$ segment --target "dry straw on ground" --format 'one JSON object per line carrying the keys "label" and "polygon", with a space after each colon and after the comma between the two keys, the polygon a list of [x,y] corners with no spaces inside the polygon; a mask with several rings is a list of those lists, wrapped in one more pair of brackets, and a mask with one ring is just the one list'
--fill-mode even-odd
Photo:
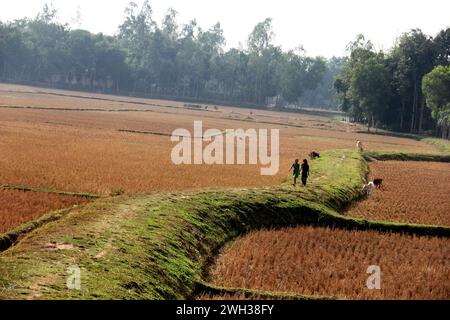
{"label": "dry straw on ground", "polygon": [[[210,272],[213,283],[218,286],[294,293],[310,295],[328,295],[353,299],[450,299],[450,239],[431,238],[363,231],[334,230],[326,228],[298,227],[285,229],[252,232],[228,246],[220,255]],[[381,269],[381,290],[370,290],[365,286],[368,276],[366,272],[369,265],[378,265]]]}
{"label": "dry straw on ground", "polygon": [[2,233],[12,229],[28,221],[34,220],[43,214],[55,210],[69,207],[87,201],[85,198],[36,192],[11,190],[6,190],[0,189],[0,233]]}
{"label": "dry straw on ground", "polygon": [[[18,184],[44,188],[53,188],[67,191],[106,194],[119,189],[131,193],[187,190],[211,187],[233,187],[258,186],[278,184],[288,177],[287,171],[295,158],[305,158],[312,151],[321,151],[329,149],[355,148],[355,140],[362,140],[366,148],[373,150],[395,150],[432,152],[434,148],[424,143],[410,139],[356,133],[361,127],[342,123],[335,119],[322,116],[248,109],[219,107],[217,111],[208,112],[182,109],[182,103],[91,94],[20,86],[0,85],[0,183]],[[275,128],[280,129],[280,171],[273,177],[261,176],[258,167],[246,165],[210,166],[176,166],[171,161],[170,155],[173,146],[168,135],[176,128],[185,128],[191,131],[194,120],[202,120],[205,128],[229,129],[244,128]],[[47,107],[69,109],[144,109],[151,112],[112,112],[49,110],[33,109]],[[126,130],[158,133],[164,135],[147,135],[136,133],[118,132]],[[31,109],[9,109],[1,106],[25,106]],[[158,107],[153,105],[164,105],[169,107]]]}
{"label": "dry straw on ground", "polygon": [[377,178],[383,178],[384,190],[376,190],[366,199],[355,204],[346,214],[352,216],[375,220],[396,221],[410,223],[442,225],[450,226],[450,164],[445,163],[425,162],[383,161],[377,161],[370,164],[370,179]]}

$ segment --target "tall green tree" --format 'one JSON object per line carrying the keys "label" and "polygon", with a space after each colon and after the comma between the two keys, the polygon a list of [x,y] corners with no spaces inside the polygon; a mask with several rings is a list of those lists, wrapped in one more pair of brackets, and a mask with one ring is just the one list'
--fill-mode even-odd
{"label": "tall green tree", "polygon": [[424,76],[422,80],[422,88],[426,101],[427,105],[432,111],[432,116],[437,120],[438,124],[441,128],[442,138],[450,139],[450,66],[443,66],[441,65],[436,67],[429,73]]}
{"label": "tall green tree", "polygon": [[345,111],[353,121],[370,123],[378,122],[385,128],[418,133],[432,129],[436,126],[436,122],[431,116],[431,112],[426,106],[421,84],[423,76],[439,64],[448,66],[448,54],[450,47],[447,30],[442,30],[434,39],[416,28],[409,32],[402,34],[393,49],[385,53],[378,53],[373,50],[373,45],[360,34],[348,47],[349,56],[346,60],[340,76],[335,81],[334,86],[338,94],[341,110]]}
{"label": "tall green tree", "polygon": [[434,47],[436,55],[436,59],[435,64],[438,65],[449,65],[450,63],[450,27],[443,30],[441,30],[436,36],[433,40]]}
{"label": "tall green tree", "polygon": [[426,36],[420,29],[414,29],[409,32],[403,34],[400,38],[398,44],[394,50],[394,54],[398,57],[398,65],[397,78],[399,82],[400,90],[406,99],[406,102],[409,106],[407,110],[410,116],[410,121],[409,130],[411,133],[416,132],[422,132],[425,107],[424,99],[421,89],[421,78],[433,68],[435,57],[435,53],[431,36]]}
{"label": "tall green tree", "polygon": [[334,87],[334,82],[340,75],[345,59],[340,57],[333,57],[327,60],[321,59],[320,63],[323,73],[321,79],[320,77],[312,88],[307,88],[299,100],[300,105],[328,109],[337,109],[338,105],[338,100],[337,93]]}
{"label": "tall green tree", "polygon": [[351,87],[354,98],[359,101],[364,115],[367,121],[368,130],[382,118],[384,112],[387,108],[388,104],[388,97],[390,96],[389,75],[383,61],[383,56],[382,54],[369,58],[365,63],[356,65],[351,80]]}
{"label": "tall green tree", "polygon": [[373,45],[370,41],[366,41],[365,37],[361,34],[359,34],[354,41],[348,44],[347,49],[349,56],[341,70],[341,75],[335,79],[334,86],[336,88],[340,102],[339,106],[341,110],[347,113],[352,121],[359,122],[368,121],[367,114],[364,113],[361,107],[361,102],[358,95],[353,92],[352,82],[355,72],[370,59],[375,57],[376,55],[373,49]]}
{"label": "tall green tree", "polygon": [[147,91],[148,87],[151,82],[151,78],[153,73],[151,60],[149,54],[150,43],[156,24],[152,17],[153,11],[148,0],[145,0],[140,9],[135,2],[130,2],[130,3],[125,10],[125,19],[119,27],[119,32],[118,37],[121,42],[122,46],[126,47],[128,51],[127,58],[128,62],[133,73],[134,80],[133,91],[140,90]]}
{"label": "tall green tree", "polygon": [[273,22],[271,18],[266,18],[265,20],[257,24],[254,28],[252,32],[249,36],[247,41],[248,45],[249,51],[256,54],[261,55],[263,51],[267,49],[272,46],[272,42],[274,38],[275,34],[274,34],[272,22]]}

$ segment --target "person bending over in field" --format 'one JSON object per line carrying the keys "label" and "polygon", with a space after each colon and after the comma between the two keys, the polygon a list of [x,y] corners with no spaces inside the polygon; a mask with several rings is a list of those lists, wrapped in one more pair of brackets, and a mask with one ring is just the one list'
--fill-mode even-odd
{"label": "person bending over in field", "polygon": [[294,162],[289,170],[289,173],[292,169],[293,171],[293,177],[294,181],[293,185],[296,186],[297,180],[298,176],[299,178],[300,170],[299,159],[295,159],[295,162]]}
{"label": "person bending over in field", "polygon": [[362,142],[358,140],[356,144],[358,152],[362,152],[364,151],[363,147]]}
{"label": "person bending over in field", "polygon": [[382,185],[383,179],[377,178],[379,179],[374,179],[374,180],[369,182],[363,186],[363,191],[366,192],[366,195],[369,196],[375,188],[376,189],[383,189],[383,183]]}
{"label": "person bending over in field", "polygon": [[307,159],[304,159],[302,164],[301,166],[302,176],[301,178],[303,186],[306,186],[307,180],[307,179],[309,176],[309,165]]}

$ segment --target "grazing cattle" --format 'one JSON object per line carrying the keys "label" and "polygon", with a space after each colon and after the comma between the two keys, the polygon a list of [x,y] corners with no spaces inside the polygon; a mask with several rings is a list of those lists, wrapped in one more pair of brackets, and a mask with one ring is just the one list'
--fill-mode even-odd
{"label": "grazing cattle", "polygon": [[320,154],[314,151],[310,153],[310,157],[312,161],[313,160],[320,157]]}

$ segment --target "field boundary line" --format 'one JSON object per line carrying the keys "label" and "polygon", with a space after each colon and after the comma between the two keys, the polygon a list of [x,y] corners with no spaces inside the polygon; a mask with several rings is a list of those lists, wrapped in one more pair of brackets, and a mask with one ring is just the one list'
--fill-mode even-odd
{"label": "field boundary line", "polygon": [[75,204],[73,207],[66,208],[53,211],[47,213],[43,215],[37,219],[24,223],[12,230],[8,231],[4,233],[0,233],[0,253],[12,247],[17,244],[20,240],[31,232],[51,222],[56,221],[66,215],[72,210],[80,206]]}
{"label": "field boundary line", "polygon": [[450,155],[442,154],[427,154],[413,153],[391,152],[362,152],[363,156],[366,161],[370,162],[374,160],[385,161],[390,161],[388,160],[397,161],[414,161],[435,162],[439,162],[450,163]]}
{"label": "field boundary line", "polygon": [[224,130],[219,133],[215,134],[209,136],[195,137],[180,135],[175,135],[167,133],[156,132],[152,131],[143,131],[135,130],[121,129],[116,130],[119,132],[132,133],[136,134],[153,135],[173,137],[185,138],[200,139],[207,139],[225,134],[229,131],[228,130]]}
{"label": "field boundary line", "polygon": [[309,295],[305,295],[294,293],[286,292],[270,291],[241,288],[220,287],[203,281],[199,281],[195,290],[193,294],[194,296],[201,293],[207,293],[213,295],[221,295],[225,294],[236,295],[234,294],[242,295],[246,298],[259,297],[265,299],[290,300],[336,300],[339,298],[332,296]]}
{"label": "field boundary line", "polygon": [[441,152],[446,155],[450,155],[450,141],[439,138],[431,137],[424,137],[420,140],[432,146]]}
{"label": "field boundary line", "polygon": [[[63,97],[82,99],[95,100],[100,101],[113,102],[142,105],[157,107],[180,108],[184,107],[180,107],[168,105],[161,105],[159,104],[140,101],[134,101],[118,99],[112,99],[96,97],[92,97],[86,96],[76,95],[60,93],[40,91],[33,92],[29,91],[19,91],[9,90],[3,92],[12,93],[16,93],[20,94],[23,93],[30,94],[47,95]],[[137,99],[148,99],[146,98],[142,98],[130,97]],[[85,92],[89,94],[91,92]],[[158,100],[157,98],[152,100]]]}
{"label": "field boundary line", "polygon": [[[53,107],[45,107],[23,106],[18,106],[0,105],[0,108],[9,109],[16,109],[37,110],[58,111],[62,111],[85,112],[158,112],[158,111],[147,109],[117,109],[95,108],[75,108]],[[171,107],[174,108],[176,107]]]}
{"label": "field boundary line", "polygon": [[71,192],[51,189],[41,188],[36,188],[25,186],[14,185],[6,184],[2,184],[1,186],[0,184],[0,189],[7,189],[28,192],[32,192],[45,193],[62,195],[69,196],[74,196],[86,198],[91,198],[96,199],[109,197],[107,195],[103,195],[87,193]]}

